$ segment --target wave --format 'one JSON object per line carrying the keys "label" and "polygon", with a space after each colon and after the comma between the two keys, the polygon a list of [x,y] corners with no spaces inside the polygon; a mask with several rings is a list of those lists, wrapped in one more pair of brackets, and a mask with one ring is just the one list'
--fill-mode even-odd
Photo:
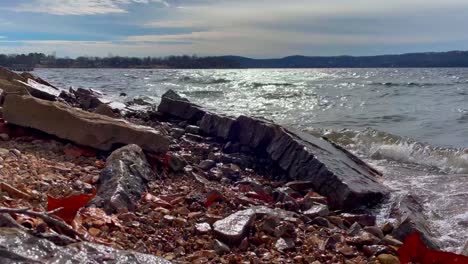
{"label": "wave", "polygon": [[231,80],[223,78],[203,79],[205,78],[196,78],[188,76],[184,76],[178,79],[178,80],[182,82],[188,82],[194,84],[206,84],[204,85],[217,84],[230,83],[231,81]]}
{"label": "wave", "polygon": [[372,82],[369,84],[378,86],[395,87],[422,87],[441,86],[451,86],[457,84],[455,83],[426,83],[410,82],[406,83],[402,82],[403,83],[391,82]]}
{"label": "wave", "polygon": [[308,128],[306,131],[317,136],[323,136],[355,152],[360,155],[372,160],[385,160],[399,163],[397,164],[415,165],[433,172],[456,174],[468,173],[468,149],[437,147],[405,137],[399,136],[369,128],[362,131],[346,130],[336,131]]}
{"label": "wave", "polygon": [[266,83],[254,82],[251,84],[253,88],[258,88],[268,86],[275,86],[284,87],[295,86],[295,84],[291,83],[284,82],[283,84],[282,82],[276,83]]}

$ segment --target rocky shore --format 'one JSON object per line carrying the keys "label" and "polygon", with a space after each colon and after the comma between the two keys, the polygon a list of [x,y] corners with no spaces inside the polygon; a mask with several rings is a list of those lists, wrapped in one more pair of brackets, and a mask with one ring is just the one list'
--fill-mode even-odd
{"label": "rocky shore", "polygon": [[[408,197],[392,205],[391,216],[396,221],[377,224],[371,209],[378,206],[389,197],[391,190],[380,183],[380,173],[349,152],[325,138],[317,138],[270,122],[245,116],[231,117],[213,113],[170,91],[163,96],[159,107],[135,101],[125,105],[108,102],[96,91],[80,89],[64,91],[31,74],[17,74],[0,68],[0,188],[0,225],[1,263],[66,263],[208,263],[399,263],[397,252],[405,238],[413,232],[419,232],[428,246],[437,247],[416,199]],[[91,197],[74,211],[68,208],[74,204],[63,204],[61,210],[74,213],[59,225],[47,218],[60,216],[60,211],[50,212],[50,199],[65,199],[77,195]],[[25,209],[42,213],[43,217],[17,212],[11,213],[6,209]]]}

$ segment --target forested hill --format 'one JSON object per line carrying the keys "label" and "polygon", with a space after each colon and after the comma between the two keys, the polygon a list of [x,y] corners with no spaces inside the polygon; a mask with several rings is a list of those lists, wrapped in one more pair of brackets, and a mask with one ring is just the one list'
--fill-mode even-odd
{"label": "forested hill", "polygon": [[4,55],[0,54],[0,66],[13,68],[19,65],[26,65],[32,67],[82,68],[183,68],[192,69],[215,68],[344,68],[411,67],[468,67],[468,51],[451,51],[449,52],[439,52],[415,53],[396,55],[362,56],[358,57],[354,56],[333,56],[327,57],[321,56],[292,56],[276,59],[255,59],[237,56],[214,56],[208,57],[186,56],[170,56],[162,58],[150,57],[139,58],[133,57],[123,57],[119,56],[111,57],[92,57],[64,58],[57,58],[53,56],[40,53],[35,53],[16,55]]}

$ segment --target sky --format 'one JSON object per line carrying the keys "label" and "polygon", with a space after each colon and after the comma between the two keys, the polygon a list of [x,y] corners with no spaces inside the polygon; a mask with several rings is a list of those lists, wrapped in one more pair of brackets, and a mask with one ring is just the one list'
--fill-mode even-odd
{"label": "sky", "polygon": [[324,56],[333,55],[369,55],[435,51],[468,50],[468,0],[260,0],[1,0],[0,5],[0,54],[39,52],[49,54],[55,52],[58,57],[97,56],[119,55],[124,56],[159,56],[193,54],[201,56],[214,55],[238,55],[256,58],[269,58],[296,55]]}

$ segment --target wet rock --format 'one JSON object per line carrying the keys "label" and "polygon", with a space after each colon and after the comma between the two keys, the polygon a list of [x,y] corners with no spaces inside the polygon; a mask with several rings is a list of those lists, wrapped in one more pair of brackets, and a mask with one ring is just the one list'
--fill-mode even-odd
{"label": "wet rock", "polygon": [[216,166],[216,162],[212,160],[205,160],[201,162],[198,166],[200,169],[205,170],[209,170]]}
{"label": "wet rock", "polygon": [[279,238],[275,244],[275,248],[279,251],[282,252],[293,249],[295,248],[295,244],[293,239],[289,238]]}
{"label": "wet rock", "polygon": [[328,206],[321,204],[316,204],[306,211],[303,212],[303,214],[311,218],[314,218],[318,216],[325,216],[329,214],[329,211]]}
{"label": "wet rock", "polygon": [[184,120],[188,120],[192,122],[196,122],[202,119],[206,112],[201,107],[189,102],[188,100],[179,96],[178,94],[171,90],[169,90],[162,96],[161,101],[158,107],[158,111],[164,114],[174,117],[181,118]]}
{"label": "wet rock", "polygon": [[0,241],[2,241],[2,253],[0,256],[0,263],[50,263],[52,259],[54,263],[82,263],[97,264],[105,262],[111,262],[117,264],[144,264],[149,263],[160,264],[169,264],[170,262],[159,257],[130,251],[119,250],[103,245],[86,242],[75,243],[67,246],[59,246],[48,240],[38,238],[18,229],[0,228]]}
{"label": "wet rock", "polygon": [[206,113],[201,120],[200,127],[201,131],[208,135],[224,139],[225,140],[235,139],[233,128],[235,124],[235,119],[233,118],[215,114],[210,113]]}
{"label": "wet rock", "polygon": [[197,233],[201,234],[205,234],[210,232],[211,231],[211,227],[209,223],[197,223],[199,224],[195,224],[195,228],[197,232]]}
{"label": "wet rock", "polygon": [[236,244],[240,243],[252,225],[256,215],[254,210],[250,209],[247,209],[242,211],[237,212],[221,220],[217,221],[213,224],[213,228],[216,234],[220,240],[228,244]]}
{"label": "wet rock", "polygon": [[433,234],[429,228],[428,221],[423,213],[424,209],[422,205],[411,195],[407,195],[398,199],[391,207],[391,212],[390,217],[398,219],[391,234],[391,235],[401,241],[404,241],[407,236],[415,232],[419,232],[424,243],[429,247],[433,249],[439,249],[440,247],[437,241],[433,238]]}
{"label": "wet rock", "polygon": [[393,255],[387,254],[382,254],[377,257],[377,258],[381,264],[400,264],[399,258]]}
{"label": "wet rock", "polygon": [[37,99],[27,96],[8,95],[4,105],[4,116],[7,121],[13,124],[26,127],[34,128],[61,138],[69,140],[81,145],[88,146],[103,150],[109,150],[116,145],[123,144],[136,144],[140,146],[144,149],[158,153],[165,153],[169,146],[169,139],[157,131],[151,128],[134,125],[122,120],[119,120],[79,110],[60,103],[55,103]]}
{"label": "wet rock", "polygon": [[372,215],[362,214],[354,214],[344,213],[340,215],[343,219],[347,221],[351,224],[355,223],[359,223],[361,227],[362,226],[375,226],[376,224],[376,217]]}
{"label": "wet rock", "polygon": [[194,134],[196,135],[200,134],[200,128],[197,126],[189,125],[185,127],[185,132],[188,133]]}
{"label": "wet rock", "polygon": [[364,229],[365,231],[370,233],[379,238],[379,239],[383,239],[384,237],[384,235],[380,228],[376,226],[368,226],[364,227]]}
{"label": "wet rock", "polygon": [[228,253],[232,250],[227,245],[216,239],[215,238],[213,245],[213,250],[219,255],[223,255]]}
{"label": "wet rock", "polygon": [[169,167],[170,167],[172,171],[177,172],[183,171],[185,166],[187,165],[187,161],[179,155],[177,154],[170,154],[169,157]]}
{"label": "wet rock", "polygon": [[146,159],[145,155],[140,147],[136,145],[129,145],[113,152],[106,160],[106,166],[102,171],[100,175],[98,191],[96,195],[87,206],[94,206],[102,208],[109,214],[119,211],[123,209],[133,211],[142,194],[146,189],[146,184],[152,177],[152,173],[151,168]]}
{"label": "wet rock", "polygon": [[468,256],[468,241],[467,241],[464,246],[461,250],[460,253],[461,255]]}

